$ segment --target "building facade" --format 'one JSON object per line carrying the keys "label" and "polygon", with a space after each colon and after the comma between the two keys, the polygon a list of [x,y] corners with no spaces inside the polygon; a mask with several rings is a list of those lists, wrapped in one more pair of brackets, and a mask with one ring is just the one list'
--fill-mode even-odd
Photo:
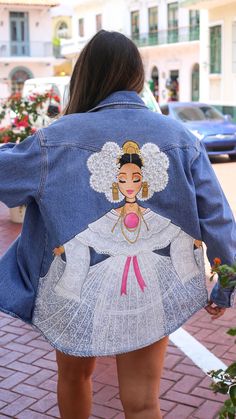
{"label": "building facade", "polygon": [[119,31],[130,37],[138,46],[143,59],[146,77],[158,101],[162,103],[171,100],[179,100],[183,101],[198,100],[199,96],[199,27],[200,15],[199,11],[179,7],[178,1],[171,0],[77,0],[72,19],[72,39],[64,40],[61,53],[75,61],[79,53],[87,41],[100,29],[113,30]]}
{"label": "building facade", "polygon": [[[63,4],[58,6],[51,9],[52,25],[52,39],[54,54],[56,56],[59,58],[61,57],[61,43],[65,40],[72,39],[72,25],[73,7],[70,5]],[[72,63],[70,59],[65,59],[62,63],[54,67],[54,76],[61,76],[70,75],[72,71]]]}
{"label": "building facade", "polygon": [[56,57],[53,50],[52,37],[52,29],[50,11],[51,8],[59,3],[53,0],[20,0],[16,1],[10,0],[6,1],[0,0],[0,96],[5,97],[14,92],[21,91],[25,80],[32,77],[50,76],[54,74],[54,67],[56,63],[60,63],[60,58]]}
{"label": "building facade", "polygon": [[201,40],[200,51],[200,70],[201,74],[200,91],[200,99],[207,102],[215,105],[226,114],[230,114],[236,120],[236,103],[235,99],[236,95],[236,0],[180,0],[181,7],[185,7],[191,10],[200,10],[202,18],[200,33]]}

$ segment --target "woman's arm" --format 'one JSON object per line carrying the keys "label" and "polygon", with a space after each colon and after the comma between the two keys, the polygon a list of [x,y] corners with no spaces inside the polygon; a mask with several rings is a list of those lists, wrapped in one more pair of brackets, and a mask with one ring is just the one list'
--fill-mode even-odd
{"label": "woman's arm", "polygon": [[36,133],[18,144],[8,143],[0,147],[0,172],[1,176],[0,187],[0,201],[4,202],[8,207],[12,207],[29,203],[33,199],[37,199],[40,195],[42,184],[42,176],[45,171],[43,168],[43,156],[39,137],[37,133]]}
{"label": "woman's arm", "polygon": [[[200,151],[192,164],[191,170],[195,188],[199,219],[203,242],[205,242],[207,249],[207,255],[211,265],[213,265],[213,261],[215,257],[220,258],[222,262],[230,265],[234,263],[236,259],[236,225],[234,217],[228,202],[221,187],[209,160],[204,145],[200,143]],[[234,287],[223,288],[217,280],[210,295],[210,300],[222,307],[232,307],[235,294]]]}

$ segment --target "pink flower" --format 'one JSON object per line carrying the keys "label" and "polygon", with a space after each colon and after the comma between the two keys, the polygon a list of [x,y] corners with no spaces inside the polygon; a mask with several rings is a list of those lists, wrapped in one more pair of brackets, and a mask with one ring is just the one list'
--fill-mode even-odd
{"label": "pink flower", "polygon": [[31,101],[35,101],[36,99],[36,95],[30,95],[29,98]]}
{"label": "pink flower", "polygon": [[58,95],[54,95],[53,98],[56,102],[60,103],[60,97]]}
{"label": "pink flower", "polygon": [[20,120],[17,116],[14,120],[14,125],[16,125],[16,127],[22,127],[26,128],[29,127],[29,119],[28,115],[26,115],[21,119]]}

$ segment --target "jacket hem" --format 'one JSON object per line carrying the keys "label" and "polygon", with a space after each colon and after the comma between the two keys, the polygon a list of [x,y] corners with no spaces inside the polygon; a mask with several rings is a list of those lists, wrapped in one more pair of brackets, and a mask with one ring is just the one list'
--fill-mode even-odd
{"label": "jacket hem", "polygon": [[102,352],[90,352],[86,353],[83,351],[74,351],[64,347],[51,341],[38,326],[33,323],[31,324],[35,330],[40,331],[40,332],[48,343],[55,349],[67,355],[73,356],[86,357],[105,357],[118,355],[131,352],[148,346],[173,333],[189,320],[194,314],[206,306],[208,299],[201,303],[203,304],[199,304],[185,320],[182,320],[169,331],[159,336],[154,339],[147,340],[145,344],[142,344],[138,346],[134,346],[127,349],[115,351]]}

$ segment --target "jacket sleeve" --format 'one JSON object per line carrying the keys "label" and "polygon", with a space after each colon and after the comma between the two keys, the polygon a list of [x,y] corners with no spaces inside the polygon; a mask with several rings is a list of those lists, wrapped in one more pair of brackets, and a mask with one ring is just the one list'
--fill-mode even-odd
{"label": "jacket sleeve", "polygon": [[[200,142],[200,150],[198,155],[192,164],[192,174],[195,187],[197,205],[202,238],[207,247],[207,256],[211,265],[213,265],[213,261],[215,257],[220,258],[223,264],[227,264],[232,265],[236,260],[236,225],[234,217],[228,202],[221,187],[207,155],[204,145]],[[235,287],[222,288],[218,279],[210,294],[210,299],[216,304],[222,307],[232,307],[234,303]]]}
{"label": "jacket sleeve", "polygon": [[0,172],[1,176],[0,187],[0,201],[4,202],[8,207],[12,207],[20,205],[27,204],[34,198],[36,199],[40,192],[41,177],[42,169],[42,152],[39,138],[37,133],[36,133],[18,144],[12,143],[7,143],[0,147]]}

